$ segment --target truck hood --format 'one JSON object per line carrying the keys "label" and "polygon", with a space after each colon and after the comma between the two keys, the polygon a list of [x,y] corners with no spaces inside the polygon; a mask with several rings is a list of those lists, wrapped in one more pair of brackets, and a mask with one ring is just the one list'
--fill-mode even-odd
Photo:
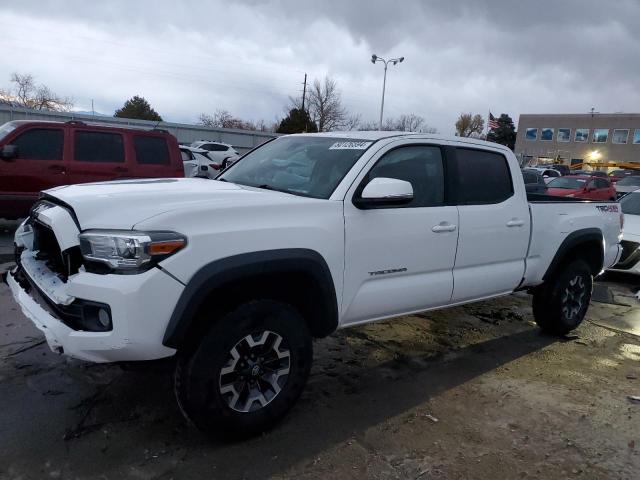
{"label": "truck hood", "polygon": [[192,207],[202,207],[210,203],[212,207],[222,208],[226,205],[230,207],[258,204],[263,205],[271,203],[277,204],[302,198],[288,194],[202,178],[168,178],[166,179],[143,179],[81,184],[58,187],[45,191],[45,195],[52,197],[64,203],[73,209],[82,230],[93,228],[101,228],[128,229],[147,219],[170,211]]}

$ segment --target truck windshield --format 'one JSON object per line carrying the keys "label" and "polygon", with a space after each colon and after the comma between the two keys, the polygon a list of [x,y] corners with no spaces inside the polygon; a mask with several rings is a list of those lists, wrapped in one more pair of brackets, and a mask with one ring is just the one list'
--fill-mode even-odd
{"label": "truck windshield", "polygon": [[272,141],[251,152],[215,179],[239,184],[316,198],[329,198],[333,191],[351,168],[373,142],[355,139],[314,136],[287,136]]}
{"label": "truck windshield", "polygon": [[640,215],[640,193],[635,193],[635,192],[626,195],[620,199],[621,209],[624,214],[636,215]]}
{"label": "truck windshield", "polygon": [[586,184],[586,180],[584,179],[568,177],[558,177],[553,180],[546,185],[550,188],[569,189],[574,190],[583,188]]}
{"label": "truck windshield", "polygon": [[0,141],[1,141],[18,126],[15,122],[8,122],[0,126]]}

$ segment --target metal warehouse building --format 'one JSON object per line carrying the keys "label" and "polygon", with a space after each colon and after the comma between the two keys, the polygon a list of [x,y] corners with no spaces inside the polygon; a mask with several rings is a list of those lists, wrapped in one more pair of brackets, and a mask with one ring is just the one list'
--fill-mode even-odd
{"label": "metal warehouse building", "polygon": [[73,120],[96,123],[114,124],[120,126],[129,125],[152,128],[156,126],[168,131],[176,137],[179,143],[189,144],[197,140],[205,140],[216,141],[231,144],[240,154],[253,148],[278,135],[273,133],[233,129],[210,128],[197,125],[183,124],[119,118],[98,115],[94,116],[90,114],[80,114],[73,112],[53,112],[0,105],[0,125],[12,120],[35,120],[68,121]]}
{"label": "metal warehouse building", "polygon": [[569,165],[589,164],[593,167],[612,167],[640,161],[640,114],[616,113],[610,114],[589,113],[585,114],[520,114],[515,149],[515,153],[526,164],[541,164],[556,161]]}

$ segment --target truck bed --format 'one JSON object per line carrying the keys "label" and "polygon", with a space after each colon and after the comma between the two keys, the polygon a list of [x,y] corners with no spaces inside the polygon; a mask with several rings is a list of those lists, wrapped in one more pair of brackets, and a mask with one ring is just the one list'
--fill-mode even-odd
{"label": "truck bed", "polygon": [[562,202],[579,203],[617,203],[616,201],[608,200],[590,200],[582,199],[571,197],[564,197],[533,193],[527,193],[527,199],[529,203],[558,203]]}

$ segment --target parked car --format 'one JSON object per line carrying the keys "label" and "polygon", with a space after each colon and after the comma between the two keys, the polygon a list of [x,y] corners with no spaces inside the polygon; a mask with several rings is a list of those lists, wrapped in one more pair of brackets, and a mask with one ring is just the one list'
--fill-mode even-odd
{"label": "parked car", "polygon": [[586,175],[590,175],[590,176],[603,178],[608,179],[609,177],[607,173],[603,171],[593,170],[594,171],[585,172]]}
{"label": "parked car", "polygon": [[566,175],[570,175],[571,173],[570,169],[568,165],[560,164],[554,164],[552,168],[558,171],[564,176]]}
{"label": "parked car", "polygon": [[163,130],[134,128],[72,121],[68,122],[36,121],[11,121],[0,127],[0,218],[13,219],[26,217],[32,205],[37,199],[40,191],[62,185],[130,178],[174,177],[183,176],[183,166],[177,142],[174,136]]}
{"label": "parked car", "polygon": [[216,142],[204,140],[199,140],[192,143],[190,147],[198,148],[206,150],[210,152],[209,157],[221,163],[224,159],[230,157],[240,155],[231,145],[224,143],[220,142]]}
{"label": "parked car", "polygon": [[522,172],[526,190],[528,194],[529,193],[546,194],[547,190],[547,186],[544,178],[538,170],[534,169],[524,169]]}
{"label": "parked car", "polygon": [[176,355],[175,392],[182,412],[203,431],[235,437],[253,435],[272,427],[297,401],[309,376],[314,338],[324,337],[342,328],[425,310],[443,308],[526,290],[533,294],[533,317],[543,331],[563,336],[580,325],[589,306],[594,276],[618,262],[622,216],[617,203],[570,200],[559,202],[528,200],[517,158],[508,147],[473,139],[392,132],[338,132],[282,136],[253,150],[214,180],[172,179],[69,186],[48,190],[16,232],[17,265],[5,278],[16,300],[56,352],[92,362],[143,361]]}
{"label": "parked car", "polygon": [[621,244],[622,250],[622,254],[619,260],[610,270],[631,273],[636,275],[640,274],[640,189],[630,193],[620,199],[620,204],[624,217],[624,225],[622,231],[622,239]]}
{"label": "parked car", "polygon": [[640,175],[640,171],[635,170],[631,169],[620,169],[610,172],[608,175],[609,180],[614,184],[621,179],[628,176]]}
{"label": "parked car", "polygon": [[640,188],[640,175],[636,175],[632,176],[626,176],[622,178],[615,183],[615,188],[617,193],[617,197],[620,197],[628,193],[636,190]]}
{"label": "parked car", "polygon": [[215,178],[220,172],[222,168],[222,163],[212,160],[208,155],[209,151],[202,149],[188,146],[180,145],[180,149],[183,161],[185,177]]}
{"label": "parked car", "polygon": [[572,175],[554,179],[547,184],[548,189],[547,194],[552,196],[571,197],[592,200],[614,200],[617,198],[616,191],[612,184],[606,178],[595,177],[591,175]]}
{"label": "parked car", "polygon": [[546,183],[548,183],[555,178],[563,176],[561,172],[552,168],[544,167],[531,167],[529,168],[538,171],[543,177]]}

